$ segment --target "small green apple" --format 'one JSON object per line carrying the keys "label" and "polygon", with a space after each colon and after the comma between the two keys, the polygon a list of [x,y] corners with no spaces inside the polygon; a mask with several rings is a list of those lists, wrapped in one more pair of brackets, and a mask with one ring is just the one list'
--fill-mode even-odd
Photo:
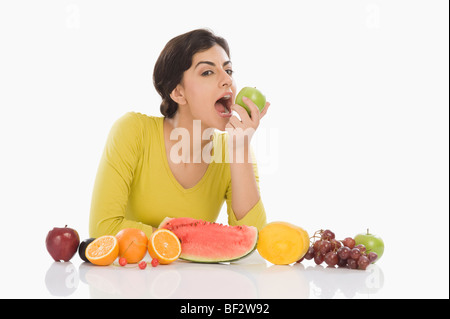
{"label": "small green apple", "polygon": [[357,235],[354,238],[355,242],[355,246],[361,244],[365,246],[368,252],[373,252],[377,253],[378,257],[376,261],[380,259],[383,254],[384,250],[384,244],[383,240],[379,237],[373,234],[369,234],[369,230],[368,228],[366,233],[361,233]]}
{"label": "small green apple", "polygon": [[254,87],[244,87],[238,94],[236,98],[236,102],[235,103],[245,108],[250,116],[251,112],[248,106],[244,103],[242,99],[244,96],[248,98],[256,104],[261,112],[264,108],[266,103],[266,98],[259,90]]}

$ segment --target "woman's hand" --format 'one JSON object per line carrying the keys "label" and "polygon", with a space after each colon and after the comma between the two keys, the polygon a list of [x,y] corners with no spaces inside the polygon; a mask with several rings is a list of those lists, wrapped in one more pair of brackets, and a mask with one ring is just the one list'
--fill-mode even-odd
{"label": "woman's hand", "polygon": [[230,166],[231,178],[232,200],[231,206],[237,220],[242,219],[260,199],[260,196],[254,172],[253,160],[250,150],[250,140],[260,123],[261,118],[266,114],[270,103],[266,103],[264,109],[260,112],[257,106],[249,98],[243,98],[244,103],[251,109],[251,117],[242,106],[235,104],[232,105],[231,109],[237,112],[241,119],[240,121],[236,115],[231,116],[229,123],[225,126],[229,135],[228,140],[228,145]]}
{"label": "woman's hand", "polygon": [[228,129],[242,128],[244,130],[248,128],[252,128],[255,132],[259,125],[260,121],[266,113],[270,105],[267,101],[262,111],[260,113],[259,109],[253,101],[246,97],[243,97],[243,101],[249,108],[251,112],[250,116],[245,109],[241,106],[237,104],[233,104],[231,107],[231,110],[236,112],[240,115],[241,120],[234,115],[230,118],[229,122],[226,126],[227,130]]}
{"label": "woman's hand", "polygon": [[231,107],[231,110],[236,112],[240,115],[241,120],[235,115],[232,116],[226,126],[226,130],[229,135],[229,142],[233,150],[242,150],[242,148],[246,149],[250,144],[251,139],[256,130],[259,126],[261,120],[267,112],[270,105],[267,101],[261,113],[255,103],[248,98],[243,96],[243,101],[249,108],[251,112],[251,115],[248,114],[245,108],[237,104],[233,104]]}

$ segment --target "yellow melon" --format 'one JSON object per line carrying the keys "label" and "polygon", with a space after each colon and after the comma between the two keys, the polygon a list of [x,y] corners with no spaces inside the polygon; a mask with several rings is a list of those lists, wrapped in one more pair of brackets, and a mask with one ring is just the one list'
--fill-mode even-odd
{"label": "yellow melon", "polygon": [[308,251],[310,244],[308,233],[301,227],[286,222],[276,221],[277,222],[272,222],[263,227],[259,233],[257,248],[258,251],[261,256],[268,261],[274,264],[281,265],[291,264],[301,259]]}

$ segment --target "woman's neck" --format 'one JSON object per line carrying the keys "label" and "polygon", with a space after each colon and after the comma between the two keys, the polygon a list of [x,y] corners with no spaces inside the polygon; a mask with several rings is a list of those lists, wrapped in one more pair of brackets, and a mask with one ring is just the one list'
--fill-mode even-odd
{"label": "woman's neck", "polygon": [[200,120],[196,120],[187,114],[182,114],[178,111],[173,118],[165,118],[164,121],[166,123],[167,135],[170,147],[175,147],[172,154],[177,154],[179,162],[180,158],[183,163],[203,163],[202,159],[204,159],[206,154],[210,155],[212,147],[213,128],[204,127]]}

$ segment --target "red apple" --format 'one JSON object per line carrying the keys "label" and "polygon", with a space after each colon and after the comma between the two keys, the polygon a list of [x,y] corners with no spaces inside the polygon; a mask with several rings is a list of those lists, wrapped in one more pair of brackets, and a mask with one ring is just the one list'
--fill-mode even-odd
{"label": "red apple", "polygon": [[46,238],[46,247],[48,251],[52,258],[56,261],[62,261],[68,262],[73,256],[77,251],[80,241],[77,231],[71,228],[67,228],[67,224],[64,228],[53,228],[48,234]]}

